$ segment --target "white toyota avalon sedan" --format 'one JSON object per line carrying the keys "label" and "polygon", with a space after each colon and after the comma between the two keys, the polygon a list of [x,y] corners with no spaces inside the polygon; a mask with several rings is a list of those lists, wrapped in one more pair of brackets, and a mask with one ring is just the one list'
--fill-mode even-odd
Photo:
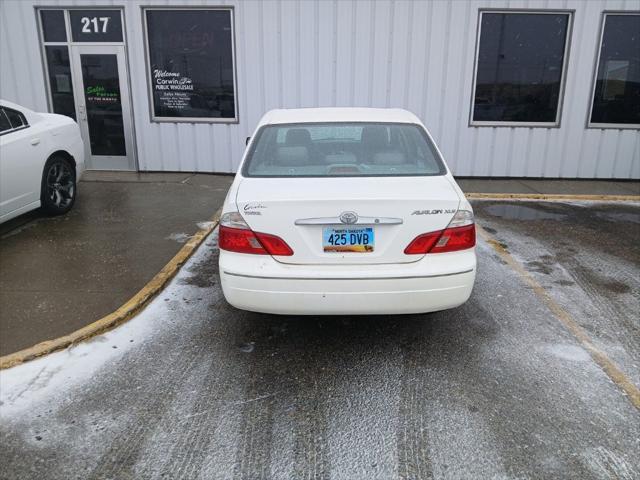
{"label": "white toyota avalon sedan", "polygon": [[426,128],[414,114],[400,109],[320,108],[269,111],[260,121],[225,201],[219,229],[219,269],[224,296],[231,305],[244,310],[280,314],[392,314],[431,312],[459,306],[470,297],[476,274],[475,229],[472,208],[453,178]]}
{"label": "white toyota avalon sedan", "polygon": [[50,215],[64,214],[72,208],[76,197],[76,183],[84,170],[84,147],[79,128],[74,120],[65,116],[46,113],[37,113],[26,108],[0,99],[0,223],[39,207]]}

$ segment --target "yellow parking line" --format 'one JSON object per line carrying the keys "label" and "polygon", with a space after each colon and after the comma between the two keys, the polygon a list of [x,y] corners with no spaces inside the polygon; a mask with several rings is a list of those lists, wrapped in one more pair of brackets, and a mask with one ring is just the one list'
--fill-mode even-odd
{"label": "yellow parking line", "polygon": [[640,390],[606,354],[596,347],[583,328],[573,319],[569,313],[556,302],[542,285],[538,283],[510,253],[484,229],[476,224],[478,233],[496,252],[532,289],[542,300],[555,316],[574,336],[590,354],[592,358],[618,387],[625,393],[635,407],[640,411]]}
{"label": "yellow parking line", "polygon": [[465,193],[466,198],[471,200],[486,199],[493,199],[534,200],[557,201],[621,201],[640,202],[640,195],[592,195],[582,194],[578,195],[560,194],[547,194],[525,193]]}
{"label": "yellow parking line", "polygon": [[109,330],[127,321],[151,301],[175,275],[179,269],[189,258],[197,248],[214,229],[217,225],[222,211],[218,210],[206,227],[199,230],[189,240],[167,264],[136,294],[128,301],[115,311],[96,321],[67,335],[43,342],[11,354],[0,357],[0,370],[8,368],[52,352],[63,349]]}

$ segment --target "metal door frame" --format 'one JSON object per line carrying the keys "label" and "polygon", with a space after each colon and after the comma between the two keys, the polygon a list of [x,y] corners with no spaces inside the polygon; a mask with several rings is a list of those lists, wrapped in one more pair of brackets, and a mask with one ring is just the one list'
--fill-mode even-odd
{"label": "metal door frame", "polygon": [[[131,100],[127,81],[128,75],[124,45],[75,44],[70,46],[70,51],[73,85],[78,122],[83,135],[87,140],[85,144],[85,158],[88,169],[97,170],[136,170],[135,166],[132,121]],[[91,151],[89,129],[84,91],[84,81],[80,59],[80,55],[115,55],[117,60],[118,74],[122,112],[126,156],[93,155]]]}

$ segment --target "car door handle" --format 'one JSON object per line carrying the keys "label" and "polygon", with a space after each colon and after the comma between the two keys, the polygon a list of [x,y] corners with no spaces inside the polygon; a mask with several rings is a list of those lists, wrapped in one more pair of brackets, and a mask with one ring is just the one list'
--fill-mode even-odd
{"label": "car door handle", "polygon": [[38,138],[34,138],[30,140],[30,144],[33,146],[35,146],[39,144],[40,143],[40,139]]}

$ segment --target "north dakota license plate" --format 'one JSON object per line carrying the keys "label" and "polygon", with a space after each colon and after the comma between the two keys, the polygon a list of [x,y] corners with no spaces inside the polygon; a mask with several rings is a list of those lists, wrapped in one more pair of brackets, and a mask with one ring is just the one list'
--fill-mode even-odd
{"label": "north dakota license plate", "polygon": [[363,253],[374,251],[374,231],[372,227],[350,228],[337,228],[325,227],[323,230],[323,248],[324,252],[358,252]]}

